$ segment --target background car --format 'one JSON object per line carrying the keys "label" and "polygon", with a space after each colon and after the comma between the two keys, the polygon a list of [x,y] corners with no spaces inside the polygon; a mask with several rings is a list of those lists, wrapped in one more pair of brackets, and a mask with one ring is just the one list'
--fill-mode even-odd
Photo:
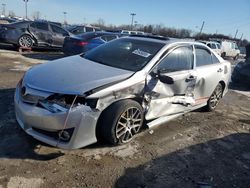
{"label": "background car", "polygon": [[63,45],[64,37],[72,35],[67,31],[62,28],[58,25],[50,22],[44,21],[22,21],[20,22],[16,22],[11,24],[7,24],[1,28],[0,33],[0,40],[3,42],[13,44],[20,47],[25,47],[29,48],[36,47],[48,47],[61,48]]}
{"label": "background car", "polygon": [[18,21],[16,19],[12,18],[0,18],[0,25],[3,24],[7,24],[12,23]]}
{"label": "background car", "polygon": [[68,26],[64,29],[68,29],[67,30],[75,35],[77,35],[87,32],[92,32],[101,31],[99,27],[90,26],[84,25],[74,25],[72,26]]}
{"label": "background car", "polygon": [[205,45],[200,43],[152,36],[146,37],[139,36],[123,37],[100,46],[81,55],[68,57],[36,66],[29,70],[20,81],[16,88],[15,97],[15,110],[16,118],[21,127],[30,135],[39,140],[51,145],[67,149],[80,148],[96,142],[100,138],[114,145],[128,143],[139,132],[144,122],[148,129],[189,112],[202,107],[208,111],[214,110],[222,97],[226,94],[231,73],[231,64],[220,57]]}
{"label": "background car", "polygon": [[209,47],[216,53],[220,56],[222,55],[222,52],[220,43],[212,41],[199,41],[205,44]]}
{"label": "background car", "polygon": [[80,35],[67,37],[65,38],[63,46],[63,50],[64,54],[69,55],[74,55],[82,53],[94,48],[105,43],[118,38],[123,35],[119,33],[105,32],[88,32]]}
{"label": "background car", "polygon": [[238,83],[247,84],[250,86],[250,59],[249,59],[244,62],[239,62],[235,67],[232,74],[232,80],[234,83]]}

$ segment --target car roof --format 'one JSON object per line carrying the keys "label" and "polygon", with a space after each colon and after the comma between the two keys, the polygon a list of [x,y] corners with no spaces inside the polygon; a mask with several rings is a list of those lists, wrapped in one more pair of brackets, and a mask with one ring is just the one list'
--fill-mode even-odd
{"label": "car roof", "polygon": [[153,35],[130,35],[127,37],[132,38],[139,40],[148,41],[154,42],[161,43],[168,45],[176,43],[181,44],[188,44],[195,45],[206,46],[206,45],[200,42],[188,39],[184,39],[172,38],[165,37],[156,35],[157,36]]}

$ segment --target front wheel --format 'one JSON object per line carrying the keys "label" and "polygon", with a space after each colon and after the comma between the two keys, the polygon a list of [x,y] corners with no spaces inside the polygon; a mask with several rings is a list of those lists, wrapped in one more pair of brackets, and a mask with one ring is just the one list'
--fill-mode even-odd
{"label": "front wheel", "polygon": [[209,99],[206,106],[205,105],[205,110],[208,111],[213,111],[215,109],[219,102],[222,97],[223,93],[223,88],[221,84],[219,83],[216,87]]}
{"label": "front wheel", "polygon": [[104,111],[102,115],[100,120],[101,126],[101,136],[110,143],[116,145],[130,142],[133,139],[134,135],[138,133],[143,123],[144,117],[143,110],[141,106],[138,102],[131,100],[122,100],[113,104]]}
{"label": "front wheel", "polygon": [[31,48],[33,45],[33,38],[32,40],[31,36],[27,35],[23,35],[19,38],[18,43],[20,47],[22,47]]}

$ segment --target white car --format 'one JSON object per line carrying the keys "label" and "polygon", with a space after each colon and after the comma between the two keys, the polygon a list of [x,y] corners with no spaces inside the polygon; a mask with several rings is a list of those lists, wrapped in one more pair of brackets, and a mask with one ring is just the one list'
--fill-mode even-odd
{"label": "white car", "polygon": [[212,41],[199,41],[205,44],[209,47],[216,53],[220,56],[222,55],[222,52],[220,43]]}
{"label": "white car", "polygon": [[67,149],[80,148],[96,142],[100,137],[113,144],[129,143],[140,130],[143,125],[150,128],[168,121],[190,111],[203,107],[209,111],[213,111],[222,97],[226,94],[231,73],[231,65],[205,45],[201,43],[153,36],[131,36],[114,40],[98,47],[83,54],[57,60],[36,66],[28,70],[17,86],[15,94],[15,108],[16,118],[22,129],[28,134],[39,140],[51,145]]}

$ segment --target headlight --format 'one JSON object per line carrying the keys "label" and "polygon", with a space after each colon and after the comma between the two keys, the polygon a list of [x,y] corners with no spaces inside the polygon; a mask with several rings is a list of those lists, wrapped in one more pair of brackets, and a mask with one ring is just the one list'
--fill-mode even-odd
{"label": "headlight", "polygon": [[85,98],[82,96],[77,96],[76,101],[75,99],[75,103],[74,101],[75,97],[75,95],[65,95],[59,94],[55,94],[50,96],[45,100],[51,103],[54,103],[64,107],[69,108],[72,104],[74,102],[74,106],[81,104],[85,104]]}

